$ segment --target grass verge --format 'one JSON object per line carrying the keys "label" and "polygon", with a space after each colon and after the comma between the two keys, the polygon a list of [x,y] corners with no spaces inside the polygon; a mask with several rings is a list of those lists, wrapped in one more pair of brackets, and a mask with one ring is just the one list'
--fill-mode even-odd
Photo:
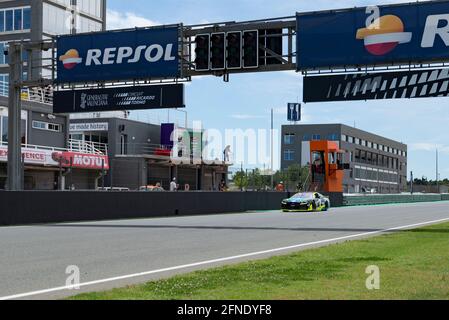
{"label": "grass verge", "polygon": [[[166,280],[155,281],[144,284],[103,292],[82,294],[71,298],[76,300],[155,299],[159,300],[174,299],[255,299],[283,300],[300,299],[449,299],[449,223],[408,231],[403,231],[368,239],[343,243],[259,261],[250,262],[177,276]],[[367,290],[365,283],[368,276],[365,271],[370,264],[380,267],[381,290]]]}

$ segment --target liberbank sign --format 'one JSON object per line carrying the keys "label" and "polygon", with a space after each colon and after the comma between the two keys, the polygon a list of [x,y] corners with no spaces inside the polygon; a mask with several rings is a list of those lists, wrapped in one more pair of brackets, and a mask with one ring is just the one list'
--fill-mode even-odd
{"label": "liberbank sign", "polygon": [[57,37],[57,83],[70,83],[106,81],[175,78],[180,77],[179,52],[179,37],[181,26],[159,27],[120,31],[113,31],[75,35],[61,36]]}

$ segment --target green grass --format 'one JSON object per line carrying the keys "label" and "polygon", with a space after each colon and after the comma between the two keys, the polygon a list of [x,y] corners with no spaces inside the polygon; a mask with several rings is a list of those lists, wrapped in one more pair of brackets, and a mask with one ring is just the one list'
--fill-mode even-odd
{"label": "green grass", "polygon": [[[348,242],[300,252],[294,254],[203,271],[196,272],[167,279],[105,292],[91,293],[76,296],[71,299],[188,299],[276,299],[288,300],[293,299],[449,299],[449,223],[410,231],[405,231],[363,240]],[[367,275],[365,271],[368,265],[378,265],[381,273],[381,290],[368,291],[365,286]]]}

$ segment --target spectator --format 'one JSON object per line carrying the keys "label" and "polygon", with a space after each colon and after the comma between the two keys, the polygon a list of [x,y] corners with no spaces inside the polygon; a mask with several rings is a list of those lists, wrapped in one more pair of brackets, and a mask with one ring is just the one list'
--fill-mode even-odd
{"label": "spectator", "polygon": [[164,190],[161,185],[161,183],[157,183],[154,189],[152,190],[156,192],[160,192],[164,191]]}
{"label": "spectator", "polygon": [[170,184],[170,191],[172,192],[177,191],[178,187],[177,183],[176,182],[176,178],[173,178],[172,182]]}
{"label": "spectator", "polygon": [[276,191],[280,192],[284,192],[285,190],[283,182],[281,181],[276,187]]}
{"label": "spectator", "polygon": [[225,180],[223,180],[225,179],[221,180],[219,188],[219,191],[223,192],[227,191],[227,186]]}

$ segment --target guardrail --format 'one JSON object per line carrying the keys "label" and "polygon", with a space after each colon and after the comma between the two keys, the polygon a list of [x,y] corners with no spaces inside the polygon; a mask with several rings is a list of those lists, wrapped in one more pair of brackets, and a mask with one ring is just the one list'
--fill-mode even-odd
{"label": "guardrail", "polygon": [[356,196],[343,196],[343,206],[352,206],[375,205],[385,204],[406,203],[431,202],[444,201],[449,201],[449,194],[425,194],[405,195],[396,195],[378,195]]}

